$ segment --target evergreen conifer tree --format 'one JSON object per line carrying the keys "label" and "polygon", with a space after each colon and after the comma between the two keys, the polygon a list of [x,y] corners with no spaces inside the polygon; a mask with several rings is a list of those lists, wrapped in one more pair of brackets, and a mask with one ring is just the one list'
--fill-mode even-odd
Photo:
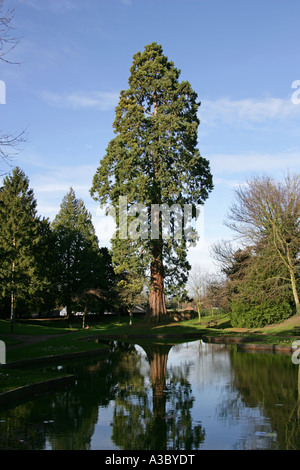
{"label": "evergreen conifer tree", "polygon": [[[165,289],[165,280],[172,275],[172,283],[185,284],[190,266],[187,260],[187,238],[184,233],[176,239],[176,219],[172,214],[170,218],[172,229],[169,239],[164,237],[161,213],[158,209],[164,204],[170,208],[175,204],[183,209],[185,204],[193,206],[193,215],[198,204],[203,204],[213,187],[211,174],[208,161],[200,155],[197,145],[197,133],[199,124],[197,95],[188,81],[179,81],[180,72],[164,54],[161,45],[153,43],[146,46],[144,51],[134,54],[129,81],[129,89],[121,91],[114,124],[115,137],[109,142],[106,153],[94,177],[91,195],[103,205],[109,204],[115,211],[118,228],[116,236],[112,241],[113,262],[118,270],[135,273],[142,279],[148,275],[150,280],[149,306],[152,319],[159,320],[166,316]],[[127,197],[127,208],[132,214],[127,221],[126,232],[130,225],[134,227],[134,218],[139,212],[139,221],[143,216],[149,228],[154,219],[157,228],[158,236],[152,237],[149,229],[146,236],[140,223],[133,236],[120,236],[123,229],[121,222],[122,215],[119,209],[120,196]],[[141,205],[147,206],[148,210],[142,214]]]}
{"label": "evergreen conifer tree", "polygon": [[26,313],[29,307],[34,305],[34,299],[38,291],[42,290],[44,283],[44,279],[39,275],[41,271],[38,267],[37,252],[37,248],[40,242],[40,234],[39,230],[41,222],[37,214],[36,205],[33,190],[29,188],[29,181],[22,170],[16,167],[11,174],[4,179],[3,186],[0,190],[0,219],[1,223],[0,242],[0,293],[2,301],[6,299],[6,306],[8,302],[10,296],[11,312],[11,321],[13,326],[14,317],[16,309],[22,307]]}
{"label": "evergreen conifer tree", "polygon": [[101,251],[99,250],[98,241],[92,221],[91,215],[87,210],[82,199],[78,199],[72,187],[63,199],[60,210],[52,224],[52,229],[55,235],[56,241],[56,250],[58,254],[58,281],[59,299],[62,304],[67,307],[67,313],[70,314],[73,309],[85,308],[87,304],[91,305],[93,297],[89,297],[91,301],[87,303],[84,293],[86,289],[102,289],[106,287],[105,278],[105,265],[102,260]]}

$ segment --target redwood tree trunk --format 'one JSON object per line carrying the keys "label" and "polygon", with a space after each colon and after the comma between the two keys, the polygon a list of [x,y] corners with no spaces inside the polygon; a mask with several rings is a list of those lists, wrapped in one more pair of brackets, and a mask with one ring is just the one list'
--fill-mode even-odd
{"label": "redwood tree trunk", "polygon": [[167,313],[165,300],[164,283],[163,273],[162,254],[162,246],[163,245],[159,244],[154,247],[153,254],[153,258],[151,264],[150,291],[149,300],[150,314],[150,318],[155,321],[159,321],[165,318]]}

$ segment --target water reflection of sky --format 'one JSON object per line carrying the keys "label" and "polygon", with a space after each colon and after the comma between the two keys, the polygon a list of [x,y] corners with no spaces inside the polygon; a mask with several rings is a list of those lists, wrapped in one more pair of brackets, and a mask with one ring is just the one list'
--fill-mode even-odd
{"label": "water reflection of sky", "polygon": [[112,420],[112,416],[114,411],[114,402],[111,402],[106,408],[102,407],[99,408],[98,416],[98,420],[95,426],[94,432],[91,441],[91,449],[99,450],[101,449],[108,450],[112,450],[117,447],[111,442],[111,427],[110,425]]}
{"label": "water reflection of sky", "polygon": [[[169,354],[167,367],[178,366],[186,361],[191,365],[189,377],[195,399],[192,412],[194,421],[201,423],[205,430],[205,440],[200,449],[213,449],[251,448],[263,448],[266,443],[262,440],[270,439],[263,434],[256,436],[256,429],[263,429],[270,433],[269,420],[263,416],[260,409],[248,407],[242,402],[238,392],[234,387],[233,381],[234,375],[227,346],[206,344],[199,341],[173,347]],[[230,410],[226,408],[226,403],[231,405]]]}

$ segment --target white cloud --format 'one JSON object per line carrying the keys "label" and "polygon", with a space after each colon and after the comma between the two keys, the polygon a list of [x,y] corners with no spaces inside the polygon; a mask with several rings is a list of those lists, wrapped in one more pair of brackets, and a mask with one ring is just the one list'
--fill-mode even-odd
{"label": "white cloud", "polygon": [[274,171],[287,172],[287,170],[294,171],[299,171],[300,152],[272,153],[266,153],[252,152],[254,153],[236,154],[208,154],[207,157],[210,161],[213,174],[218,174],[251,173],[265,172],[268,173]]}
{"label": "white cloud", "polygon": [[113,109],[117,105],[119,97],[119,92],[85,91],[81,91],[70,93],[57,93],[49,91],[44,91],[39,94],[49,105],[56,107],[62,108],[81,109],[85,108],[90,109],[96,109],[101,111],[105,111]]}
{"label": "white cloud", "polygon": [[227,98],[222,98],[215,100],[202,100],[199,112],[200,121],[204,124],[211,125],[215,125],[221,122],[228,125],[241,126],[264,123],[271,120],[283,120],[296,118],[300,118],[300,106],[293,103],[291,99],[270,98],[270,97],[262,100],[256,100],[251,98],[240,100],[231,100]]}

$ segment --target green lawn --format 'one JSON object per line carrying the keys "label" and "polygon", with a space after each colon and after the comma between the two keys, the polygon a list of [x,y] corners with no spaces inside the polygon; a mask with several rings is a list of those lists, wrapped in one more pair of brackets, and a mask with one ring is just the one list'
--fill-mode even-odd
{"label": "green lawn", "polygon": [[[14,323],[12,336],[17,335],[39,335],[46,334],[44,335],[58,334],[64,331],[69,329],[69,322],[56,320],[21,320]],[[10,334],[11,330],[10,322],[5,320],[0,320],[0,334]]]}

